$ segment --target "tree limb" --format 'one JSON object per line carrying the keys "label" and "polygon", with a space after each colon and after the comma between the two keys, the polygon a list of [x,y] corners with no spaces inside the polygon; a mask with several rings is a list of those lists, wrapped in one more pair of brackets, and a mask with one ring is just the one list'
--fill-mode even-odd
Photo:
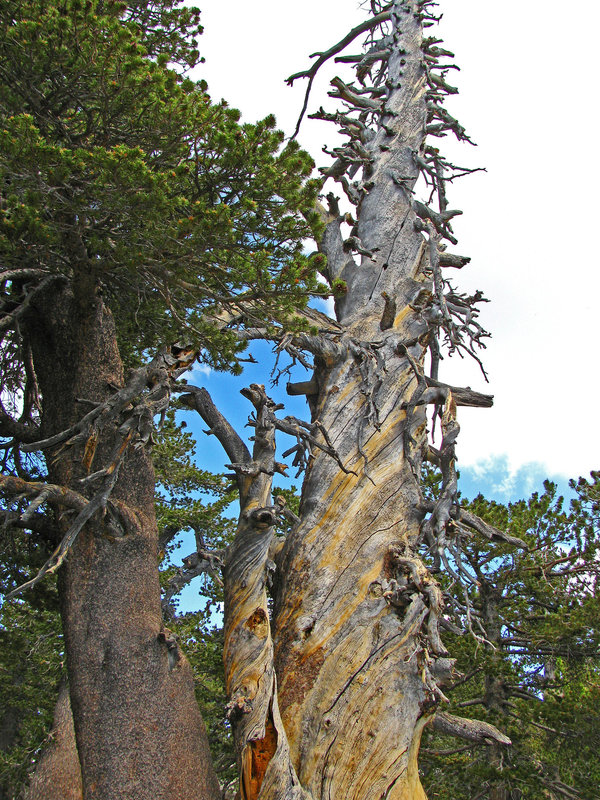
{"label": "tree limb", "polygon": [[185,386],[186,393],[180,397],[182,403],[198,412],[204,421],[209,426],[208,435],[214,434],[222,445],[229,459],[234,463],[245,464],[249,465],[252,461],[251,455],[246,445],[233,427],[217,408],[207,390],[203,388],[192,386]]}
{"label": "tree limb", "polygon": [[475,720],[459,717],[438,711],[434,716],[431,724],[434,729],[442,733],[449,734],[470,741],[486,745],[490,745],[494,742],[507,746],[512,744],[511,740],[490,724],[482,721]]}
{"label": "tree limb", "polygon": [[303,104],[295,130],[291,137],[293,139],[297,136],[303,118],[307,108],[312,84],[317,73],[321,66],[328,60],[340,52],[358,36],[366,32],[391,19],[391,10],[392,2],[386,8],[388,9],[367,20],[354,28],[341,40],[326,51],[312,54],[311,58],[318,57],[317,61],[308,70],[296,73],[289,77],[286,82],[291,86],[295,80],[302,78],[308,78],[309,80]]}

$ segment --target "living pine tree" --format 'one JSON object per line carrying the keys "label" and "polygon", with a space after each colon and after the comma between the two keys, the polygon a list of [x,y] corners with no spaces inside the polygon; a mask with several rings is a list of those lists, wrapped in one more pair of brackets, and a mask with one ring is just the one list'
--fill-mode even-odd
{"label": "living pine tree", "polygon": [[7,525],[27,531],[26,549],[51,553],[37,576],[59,569],[58,591],[68,666],[70,695],[85,797],[210,797],[218,793],[188,665],[162,621],[158,569],[159,537],[154,508],[154,475],[148,448],[154,415],[166,412],[173,380],[195,359],[236,371],[240,342],[225,322],[243,315],[248,327],[258,320],[280,326],[317,286],[312,263],[302,253],[301,241],[312,231],[306,219],[314,219],[315,186],[306,180],[313,164],[294,142],[284,147],[272,119],[240,127],[236,111],[211,102],[204,85],[185,78],[185,70],[197,63],[198,12],[174,2],[13,2],[0,8],[0,250],[2,406],[0,410],[3,462],[0,484]]}
{"label": "living pine tree", "polygon": [[[598,583],[598,474],[593,472],[591,481],[572,482],[576,495],[568,513],[553,484],[546,483],[544,492],[507,506],[491,502],[480,496],[465,507],[524,541],[524,547],[516,548],[458,536],[453,564],[460,578],[443,578],[449,611],[447,641],[456,660],[456,675],[444,691],[450,702],[444,712],[482,719],[502,729],[510,738],[513,746],[501,753],[492,741],[462,744],[446,735],[443,714],[434,732],[426,737],[420,760],[429,797],[484,798],[491,800],[527,800],[540,797],[591,800],[596,796],[600,778],[599,744],[600,646]],[[469,637],[458,632],[466,627],[472,629]]]}
{"label": "living pine tree", "polygon": [[[76,749],[64,746],[73,736],[72,725],[67,724],[71,707],[67,704],[65,655],[55,581],[47,579],[25,593],[19,603],[4,603],[0,610],[0,692],[2,712],[0,716],[0,798],[18,798],[35,770],[31,797],[46,796],[81,797],[81,779]],[[203,471],[194,464],[194,445],[190,435],[174,424],[170,414],[160,431],[156,432],[152,453],[157,483],[156,504],[164,616],[184,647],[193,669],[196,698],[207,725],[211,748],[220,780],[231,776],[231,747],[226,729],[223,725],[222,632],[214,630],[213,617],[216,604],[223,600],[219,584],[209,577],[202,590],[208,602],[200,611],[181,615],[177,613],[177,593],[197,572],[177,569],[171,557],[178,544],[180,531],[200,532],[203,546],[214,552],[223,547],[231,535],[232,519],[222,513],[231,501],[230,481]],[[33,578],[51,554],[45,541],[21,529],[5,526],[0,559],[1,569],[0,594],[5,595],[13,588]],[[56,707],[55,729],[50,731]]]}

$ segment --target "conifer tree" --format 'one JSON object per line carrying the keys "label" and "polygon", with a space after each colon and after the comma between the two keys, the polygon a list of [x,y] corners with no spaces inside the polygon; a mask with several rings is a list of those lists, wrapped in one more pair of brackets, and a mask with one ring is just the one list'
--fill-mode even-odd
{"label": "conifer tree", "polygon": [[5,523],[29,532],[29,547],[51,553],[30,585],[56,570],[78,754],[85,798],[217,797],[218,789],[187,663],[162,619],[158,570],[159,544],[154,505],[154,476],[149,451],[154,417],[167,411],[174,380],[196,359],[236,371],[240,342],[221,318],[237,315],[242,302],[245,320],[282,324],[309,289],[317,289],[312,266],[300,250],[314,204],[314,187],[306,181],[312,162],[294,143],[284,148],[273,119],[240,127],[237,112],[211,102],[204,85],[185,78],[185,69],[197,63],[198,11],[169,0],[123,3],[11,0],[0,9],[0,250],[2,406],[0,410],[3,462],[0,492],[5,499]]}
{"label": "conifer tree", "polygon": [[[600,779],[598,749],[600,673],[598,615],[598,517],[594,507],[599,496],[598,474],[593,472],[591,481],[572,482],[577,494],[568,513],[553,484],[547,482],[543,493],[506,506],[477,498],[467,506],[491,524],[511,532],[527,544],[526,551],[465,538],[461,541],[460,560],[470,578],[463,581],[467,591],[458,594],[452,580],[444,579],[449,605],[454,604],[453,631],[446,634],[448,646],[457,658],[455,679],[444,690],[451,702],[445,713],[479,717],[501,728],[510,737],[513,747],[499,754],[491,742],[460,744],[445,735],[442,724],[425,741],[421,762],[429,797],[492,798],[499,800],[522,800],[539,797],[585,799],[594,797]],[[471,623],[475,634],[465,637],[457,630]]]}

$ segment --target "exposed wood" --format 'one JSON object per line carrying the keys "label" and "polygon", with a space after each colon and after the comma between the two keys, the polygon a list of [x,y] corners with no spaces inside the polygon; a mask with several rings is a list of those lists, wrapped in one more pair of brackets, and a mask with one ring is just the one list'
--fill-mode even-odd
{"label": "exposed wood", "polygon": [[318,392],[318,382],[314,379],[307,381],[286,384],[286,390],[288,394],[293,396],[304,395],[316,395]]}
{"label": "exposed wood", "polygon": [[195,399],[195,407],[230,454],[235,454],[243,460],[233,465],[240,482],[240,516],[234,541],[228,550],[224,565],[225,609],[224,659],[226,688],[228,700],[227,715],[233,730],[238,760],[241,800],[275,797],[284,800],[309,800],[299,781],[291,762],[286,733],[280,718],[266,587],[266,563],[272,551],[274,524],[282,504],[273,505],[271,498],[272,477],[275,471],[275,405],[266,395],[262,385],[253,384],[242,392],[255,407],[253,454],[241,448],[239,439],[229,424],[221,424],[222,418],[206,392],[196,391],[188,397]]}
{"label": "exposed wood", "polygon": [[511,744],[511,740],[490,724],[482,721],[459,717],[445,713],[437,712],[432,720],[432,726],[440,732],[456,736],[463,739],[477,743],[482,743],[490,745],[494,742],[507,746]]}
{"label": "exposed wood", "polygon": [[[472,170],[454,166],[425,141],[427,133],[470,141],[459,123],[441,106],[445,95],[455,93],[438,58],[451,56],[422,35],[434,20],[424,0],[395,0],[384,5],[372,1],[370,17],[289,81],[309,79],[301,120],[317,70],[332,57],[355,65],[356,82],[334,78],[332,96],[343,102],[342,111],[312,115],[337,124],[348,141],[331,151],[334,162],[320,173],[340,186],[354,210],[345,215],[332,191],[318,210],[325,225],[320,269],[335,295],[336,321],[310,308],[297,313],[308,332],[290,332],[252,313],[258,290],[251,286],[209,318],[243,342],[266,338],[314,374],[311,380],[288,384],[288,394],[308,397],[311,420],[283,417],[259,384],[242,391],[254,408],[252,453],[205,389],[174,383],[196,354],[183,348],[166,349],[124,381],[114,326],[82,240],[74,229],[69,245],[74,276],[70,285],[36,273],[34,289],[23,291],[0,324],[24,323],[44,403],[41,424],[17,420],[0,407],[0,434],[20,437],[23,451],[45,451],[50,480],[34,485],[18,478],[0,479],[0,492],[30,502],[17,522],[28,524],[44,504],[60,509],[58,547],[39,577],[58,568],[75,734],[86,800],[215,800],[221,792],[209,761],[205,731],[194,699],[192,675],[174,636],[162,624],[156,557],[159,543],[154,516],[154,476],[148,452],[154,415],[166,411],[172,390],[180,393],[182,403],[198,412],[224,448],[240,494],[240,517],[232,546],[218,556],[198,548],[167,588],[166,601],[196,573],[224,569],[226,710],[235,740],[240,778],[239,800],[426,800],[417,769],[421,734],[426,724],[497,749],[511,742],[493,727],[440,712],[453,667],[439,630],[453,626],[444,616],[444,599],[434,573],[444,568],[457,585],[468,576],[453,556],[453,540],[471,533],[515,546],[526,545],[458,507],[456,451],[459,406],[490,407],[492,396],[437,380],[442,350],[466,352],[481,365],[478,352],[488,334],[477,320],[482,294],[461,295],[449,284],[444,268],[460,269],[470,259],[445,251],[455,241],[445,184]],[[305,475],[298,517],[271,495],[273,475],[288,468],[274,459],[277,431],[292,436],[296,443],[282,455]],[[436,499],[425,502],[420,482],[425,458],[441,467],[442,486]],[[442,440],[439,450],[427,441],[427,404],[441,420]],[[367,35],[365,55],[341,57],[342,50],[362,33]],[[278,515],[292,526],[284,543],[273,535]],[[272,608],[265,588],[276,561]],[[423,181],[432,195],[421,202],[414,194]],[[434,557],[429,571],[421,555],[426,546]],[[0,273],[6,284],[20,276]],[[424,374],[430,352],[431,376]]]}
{"label": "exposed wood", "polygon": [[[426,116],[424,75],[421,65],[421,33],[418,15],[405,12],[404,3],[394,3],[392,22],[401,31],[388,65],[390,89],[383,114],[384,124],[367,146],[374,161],[366,170],[370,189],[363,194],[358,211],[358,237],[364,249],[377,255],[363,255],[360,267],[348,261],[341,247],[327,252],[329,269],[345,281],[348,291],[336,301],[337,315],[348,336],[360,341],[319,375],[320,390],[313,417],[321,422],[345,466],[357,474],[343,474],[324,452],[316,452],[309,464],[303,488],[299,522],[284,545],[277,596],[274,639],[282,714],[299,778],[314,798],[341,797],[358,800],[366,796],[413,799],[424,797],[415,767],[424,708],[436,703],[435,680],[427,676],[429,655],[421,637],[430,614],[429,597],[388,556],[394,542],[412,559],[419,534],[420,515],[415,512],[420,496],[412,465],[403,448],[405,434],[419,444],[425,430],[424,412],[416,406],[409,421],[401,406],[418,385],[410,361],[396,353],[398,341],[416,342],[409,350],[413,361],[421,366],[426,348],[418,343],[424,324],[407,306],[416,289],[428,283],[418,267],[423,238],[410,222],[413,213],[410,189],[417,177],[411,152],[421,150]],[[384,292],[396,299],[397,309],[408,309],[383,331],[380,326],[385,304]],[[391,580],[406,581],[406,600],[393,604],[384,597]],[[403,192],[393,179],[392,173],[415,177]],[[419,462],[416,443],[413,458]]]}

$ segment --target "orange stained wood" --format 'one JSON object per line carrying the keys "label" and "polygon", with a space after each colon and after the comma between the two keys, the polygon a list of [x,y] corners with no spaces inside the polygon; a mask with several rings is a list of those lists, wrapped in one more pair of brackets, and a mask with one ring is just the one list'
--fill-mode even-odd
{"label": "orange stained wood", "polygon": [[414,311],[410,305],[406,305],[397,313],[394,319],[393,326],[394,328],[398,328],[403,321],[409,313],[414,313]]}
{"label": "orange stained wood", "polygon": [[256,636],[261,639],[263,639],[267,637],[269,633],[269,625],[267,613],[264,609],[259,607],[248,618],[245,624],[248,629]]}
{"label": "orange stained wood", "polygon": [[98,436],[97,432],[93,432],[87,439],[82,460],[82,465],[86,473],[89,474],[96,450],[98,440]]}
{"label": "orange stained wood", "polygon": [[240,784],[242,800],[254,800],[258,798],[267,768],[277,748],[277,732],[270,717],[268,717],[265,726],[265,736],[260,739],[250,741],[245,747],[242,762],[242,775]]}

